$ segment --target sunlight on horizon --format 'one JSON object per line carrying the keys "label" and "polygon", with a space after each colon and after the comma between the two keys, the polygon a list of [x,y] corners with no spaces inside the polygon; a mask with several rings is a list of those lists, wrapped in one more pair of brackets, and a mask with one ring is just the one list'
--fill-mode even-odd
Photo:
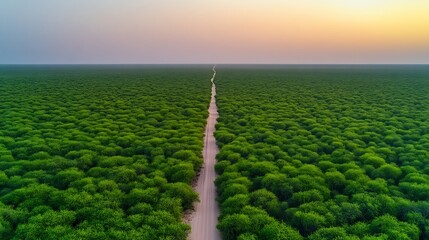
{"label": "sunlight on horizon", "polygon": [[238,63],[423,63],[429,62],[429,1],[406,0],[334,0],[318,1],[310,0],[292,1],[268,0],[263,2],[252,0],[243,1],[211,0],[202,2],[193,0],[170,1],[139,1],[135,0],[119,1],[78,0],[71,2],[60,2],[52,0],[42,0],[37,2],[18,1],[1,1],[0,6],[0,50],[0,63],[45,63],[54,62],[77,63]]}

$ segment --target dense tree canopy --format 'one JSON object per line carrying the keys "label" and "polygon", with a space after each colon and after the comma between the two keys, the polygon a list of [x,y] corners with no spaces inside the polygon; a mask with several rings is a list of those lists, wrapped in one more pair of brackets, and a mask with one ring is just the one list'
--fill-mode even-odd
{"label": "dense tree canopy", "polygon": [[241,239],[429,239],[429,69],[424,66],[300,67],[225,67],[218,67],[217,84],[217,101],[220,117],[217,126],[216,138],[221,148],[216,167],[219,176],[216,182],[218,188],[221,213],[219,227],[225,240]]}
{"label": "dense tree canopy", "polygon": [[[289,67],[239,68],[219,67],[217,78],[217,102],[220,116],[215,135],[221,149],[216,167],[221,215],[218,227],[226,240],[280,239],[429,239],[429,112],[429,69],[425,67]],[[182,221],[183,213],[199,198],[190,185],[202,163],[203,134],[210,95],[210,69],[205,67],[65,66],[0,66],[0,239],[186,239],[189,229]]]}
{"label": "dense tree canopy", "polygon": [[203,145],[203,135],[210,95],[210,82],[211,72],[209,67],[168,68],[164,67],[104,66],[0,66],[0,239],[186,239],[190,227],[182,222],[182,212],[190,208],[197,197],[190,184],[202,162],[201,150]]}

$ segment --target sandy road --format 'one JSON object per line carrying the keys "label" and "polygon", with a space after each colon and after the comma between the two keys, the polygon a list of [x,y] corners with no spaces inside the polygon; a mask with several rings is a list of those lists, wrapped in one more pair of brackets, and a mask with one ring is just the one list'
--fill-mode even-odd
{"label": "sandy road", "polygon": [[209,114],[205,131],[203,154],[204,162],[197,183],[196,190],[199,194],[200,200],[195,207],[195,211],[192,215],[191,222],[191,229],[190,240],[221,240],[220,234],[216,227],[218,222],[219,210],[216,200],[216,190],[214,182],[216,175],[214,168],[216,162],[215,158],[219,150],[214,137],[215,126],[218,117],[218,113],[215,99],[216,89],[214,82],[216,75],[215,65],[212,70],[213,70],[211,99],[210,105],[208,110]]}

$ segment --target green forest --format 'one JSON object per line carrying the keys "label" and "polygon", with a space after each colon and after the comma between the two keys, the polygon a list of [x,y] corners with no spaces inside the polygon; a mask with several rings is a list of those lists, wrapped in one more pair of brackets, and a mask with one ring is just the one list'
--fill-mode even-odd
{"label": "green forest", "polygon": [[[359,240],[429,240],[429,68],[425,66],[264,66],[224,65],[217,67],[216,83],[217,91],[216,99],[219,115],[215,136],[220,149],[216,163],[218,200],[221,212],[218,227],[224,240]],[[212,66],[73,65],[7,66],[0,66],[0,239],[54,240],[59,239],[139,239],[186,240],[191,227],[183,220],[185,212],[191,210],[199,195],[191,188],[202,164],[203,140],[210,98]]]}
{"label": "green forest", "polygon": [[216,171],[219,175],[216,181],[221,214],[218,226],[225,240],[307,239],[312,240],[335,239],[362,239],[366,240],[383,239],[429,239],[429,68],[425,66],[244,66],[234,67],[224,66],[218,68],[217,85],[217,102],[220,116],[215,135],[221,150],[217,157]]}
{"label": "green forest", "polygon": [[67,239],[163,239],[167,240],[186,239],[190,227],[182,222],[183,212],[191,207],[198,197],[190,185],[202,163],[203,134],[207,116],[207,110],[210,98],[210,67],[112,66],[0,66],[0,239],[42,239],[46,240]]}

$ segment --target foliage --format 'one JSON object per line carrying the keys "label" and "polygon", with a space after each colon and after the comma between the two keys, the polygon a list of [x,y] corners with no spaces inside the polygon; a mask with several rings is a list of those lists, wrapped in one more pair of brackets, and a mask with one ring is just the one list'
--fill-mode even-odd
{"label": "foliage", "polygon": [[[221,209],[219,228],[225,239],[424,239],[429,238],[429,167],[429,69],[425,66],[333,66],[316,67],[294,66],[290,67],[272,66],[256,67],[220,66],[217,75],[217,103],[220,115],[216,129],[216,138],[221,149],[216,167],[219,176],[216,181]],[[264,221],[255,220],[256,216],[263,216]]]}
{"label": "foliage", "polygon": [[197,197],[190,184],[202,163],[201,148],[210,94],[210,82],[211,72],[209,67],[107,66],[0,66],[0,239],[186,239],[190,227],[182,222],[182,212],[190,208]]}

